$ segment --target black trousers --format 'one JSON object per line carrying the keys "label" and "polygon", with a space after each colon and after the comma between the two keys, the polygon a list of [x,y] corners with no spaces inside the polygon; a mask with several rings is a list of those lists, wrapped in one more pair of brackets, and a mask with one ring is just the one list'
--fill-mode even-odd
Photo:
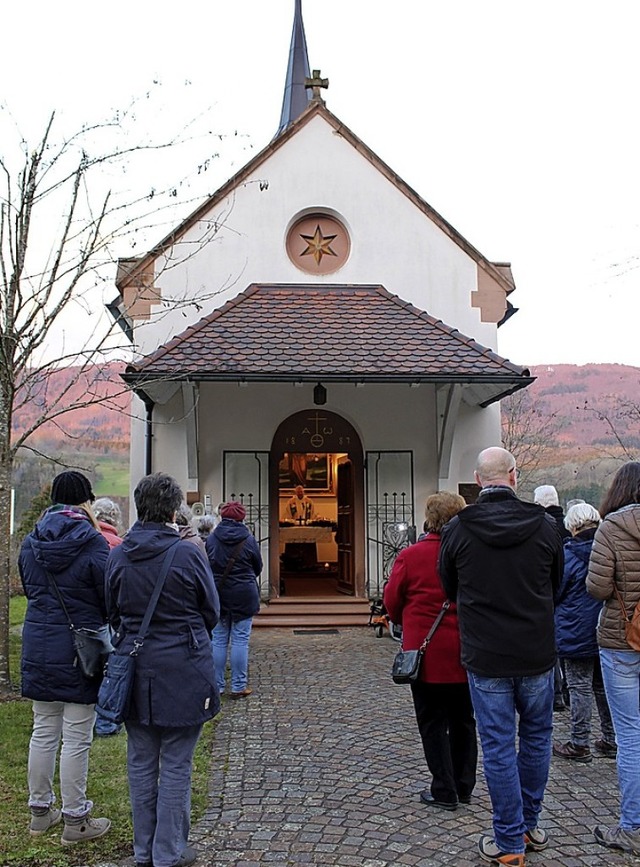
{"label": "black trousers", "polygon": [[466,800],[470,797],[476,782],[477,754],[476,726],[467,683],[437,684],[419,682],[411,686],[416,717],[428,768],[432,776],[431,795],[436,800],[456,804],[459,798]]}

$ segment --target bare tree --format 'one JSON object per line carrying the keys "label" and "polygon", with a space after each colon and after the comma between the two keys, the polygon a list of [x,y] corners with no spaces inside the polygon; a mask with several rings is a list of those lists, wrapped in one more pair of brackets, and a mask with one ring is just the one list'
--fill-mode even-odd
{"label": "bare tree", "polygon": [[554,446],[553,438],[559,427],[555,413],[549,413],[531,393],[529,389],[521,389],[501,401],[502,440],[504,448],[513,454],[520,471],[520,485],[525,488],[532,480],[544,461],[546,456]]}
{"label": "bare tree", "polygon": [[[131,109],[109,121],[84,128],[55,142],[53,115],[35,149],[21,139],[10,154],[0,152],[0,687],[9,687],[10,512],[13,463],[19,449],[29,447],[29,436],[44,423],[60,419],[69,411],[104,400],[104,389],[96,388],[104,360],[131,352],[132,347],[102,313],[104,306],[103,289],[115,277],[116,241],[131,250],[137,238],[176,218],[176,203],[196,194],[189,184],[174,183],[164,191],[152,186],[136,194],[122,190],[135,174],[134,161],[196,139],[191,129],[164,143],[129,142],[123,134],[123,118],[135,124],[135,113]],[[49,387],[51,370],[68,365],[77,370],[76,382],[52,393]],[[12,423],[17,412],[28,403],[30,422],[16,430]],[[219,225],[204,223],[200,247],[215,235]],[[212,156],[193,165],[193,175],[202,174]]]}
{"label": "bare tree", "polygon": [[591,405],[586,400],[582,408],[584,412],[593,416],[602,422],[606,442],[601,443],[601,451],[605,456],[620,461],[635,461],[640,459],[640,404],[617,395],[611,395],[597,406]]}

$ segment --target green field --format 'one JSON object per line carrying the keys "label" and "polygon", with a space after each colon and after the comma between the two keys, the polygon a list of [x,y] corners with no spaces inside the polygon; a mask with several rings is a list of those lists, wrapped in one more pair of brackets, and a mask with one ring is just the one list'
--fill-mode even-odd
{"label": "green field", "polygon": [[95,483],[94,487],[96,496],[129,497],[129,481],[130,477],[128,456],[123,456],[99,458],[95,460]]}

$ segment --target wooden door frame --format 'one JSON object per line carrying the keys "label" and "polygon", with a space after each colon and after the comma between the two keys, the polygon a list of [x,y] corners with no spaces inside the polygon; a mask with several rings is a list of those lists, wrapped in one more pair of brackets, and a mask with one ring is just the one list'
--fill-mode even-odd
{"label": "wooden door frame", "polygon": [[361,438],[353,425],[337,413],[325,411],[323,407],[315,407],[292,414],[284,419],[277,428],[272,441],[269,457],[269,598],[277,598],[280,594],[279,525],[279,464],[285,452],[326,453],[346,453],[353,464],[354,508],[354,598],[366,598],[366,530],[365,507],[364,458]]}

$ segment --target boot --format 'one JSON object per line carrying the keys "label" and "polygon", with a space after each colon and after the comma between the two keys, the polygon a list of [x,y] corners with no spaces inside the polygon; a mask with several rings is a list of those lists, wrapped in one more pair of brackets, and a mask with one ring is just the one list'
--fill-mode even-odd
{"label": "boot", "polygon": [[87,816],[77,819],[65,817],[65,823],[63,832],[61,838],[62,845],[74,845],[80,842],[96,839],[101,837],[107,833],[111,826],[111,821],[106,818],[93,819]]}
{"label": "boot", "polygon": [[61,819],[61,810],[51,807],[46,808],[32,807],[31,812],[30,835],[34,837],[40,836],[44,834],[52,827],[58,824]]}

